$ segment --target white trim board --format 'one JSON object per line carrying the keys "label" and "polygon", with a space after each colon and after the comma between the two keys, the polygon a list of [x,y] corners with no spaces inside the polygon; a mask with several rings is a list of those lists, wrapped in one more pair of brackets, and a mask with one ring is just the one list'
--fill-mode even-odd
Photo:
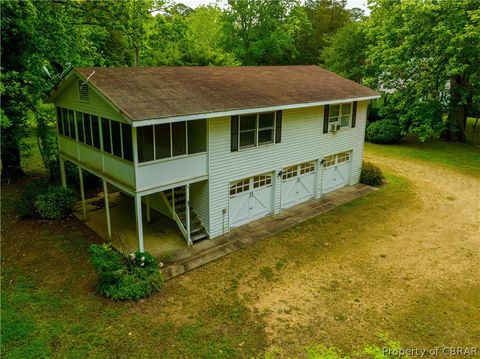
{"label": "white trim board", "polygon": [[168,123],[202,119],[223,117],[227,116],[248,114],[262,112],[267,112],[271,111],[304,108],[327,105],[352,102],[355,101],[364,101],[381,98],[380,94],[379,95],[371,96],[343,99],[314,102],[304,103],[266,107],[260,107],[216,112],[197,114],[182,116],[177,116],[154,119],[140,120],[132,120],[132,127],[140,127],[144,126]]}

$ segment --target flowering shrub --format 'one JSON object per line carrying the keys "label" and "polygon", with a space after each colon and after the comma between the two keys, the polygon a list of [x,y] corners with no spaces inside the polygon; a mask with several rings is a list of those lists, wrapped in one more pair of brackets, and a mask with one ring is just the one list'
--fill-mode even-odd
{"label": "flowering shrub", "polygon": [[147,252],[137,252],[129,254],[126,258],[110,246],[106,244],[101,245],[91,244],[90,249],[92,263],[98,275],[98,280],[97,289],[100,294],[108,298],[116,300],[138,300],[148,296],[154,292],[158,291],[163,285],[163,278],[161,273],[158,269],[158,263],[156,259]]}

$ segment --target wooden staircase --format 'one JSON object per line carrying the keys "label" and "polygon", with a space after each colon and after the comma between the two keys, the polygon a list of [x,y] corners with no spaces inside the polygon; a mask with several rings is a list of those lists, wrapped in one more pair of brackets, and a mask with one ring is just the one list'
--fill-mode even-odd
{"label": "wooden staircase", "polygon": [[[168,190],[164,191],[165,196],[169,203],[172,208],[174,213],[180,221],[183,226],[183,230],[186,232],[187,225],[186,216],[186,206],[185,193],[185,189],[182,185],[182,187],[178,187],[173,190]],[[204,239],[208,239],[209,236],[197,214],[194,211],[191,205],[189,203],[190,221],[190,238],[193,243]],[[174,207],[173,205],[172,196],[174,199]]]}

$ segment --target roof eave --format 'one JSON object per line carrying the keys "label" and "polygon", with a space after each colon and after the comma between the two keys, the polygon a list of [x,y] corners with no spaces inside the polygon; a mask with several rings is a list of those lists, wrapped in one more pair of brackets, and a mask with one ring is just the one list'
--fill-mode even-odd
{"label": "roof eave", "polygon": [[174,116],[152,119],[137,119],[131,122],[133,127],[140,127],[173,122],[177,122],[210,118],[215,118],[236,115],[240,115],[252,113],[292,109],[303,108],[343,103],[355,101],[366,101],[380,98],[382,96],[378,93],[375,95],[329,100],[314,102],[303,103],[283,105],[264,107],[257,107],[241,109],[236,109],[224,111],[210,112],[195,114]]}

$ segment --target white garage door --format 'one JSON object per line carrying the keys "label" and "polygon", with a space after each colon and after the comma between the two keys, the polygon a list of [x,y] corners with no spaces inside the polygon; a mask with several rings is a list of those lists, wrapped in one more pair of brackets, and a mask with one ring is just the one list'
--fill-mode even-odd
{"label": "white garage door", "polygon": [[351,158],[350,152],[343,152],[337,154],[325,157],[323,165],[323,170],[322,193],[330,192],[339,188],[343,187],[348,184],[350,177],[350,172],[351,168],[350,163]]}
{"label": "white garage door", "polygon": [[306,201],[313,198],[315,194],[315,171],[315,161],[303,163],[283,169],[282,177],[281,208],[287,208]]}
{"label": "white garage door", "polygon": [[264,174],[233,182],[230,185],[229,215],[230,223],[230,227],[235,227],[260,218],[266,216],[272,212],[273,197],[272,174]]}

